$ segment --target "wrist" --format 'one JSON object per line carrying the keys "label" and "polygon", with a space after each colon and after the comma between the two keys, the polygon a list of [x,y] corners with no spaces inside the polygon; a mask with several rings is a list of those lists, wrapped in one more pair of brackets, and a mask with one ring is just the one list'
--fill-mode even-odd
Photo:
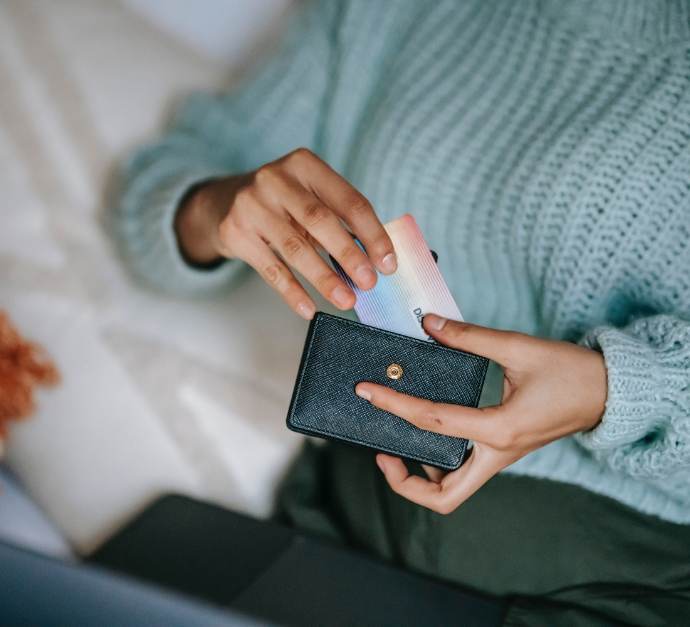
{"label": "wrist", "polygon": [[589,415],[589,419],[582,432],[590,432],[600,425],[605,412],[608,395],[608,373],[604,357],[599,351],[588,349],[590,358],[589,375],[590,380],[587,389],[587,403],[591,408]]}
{"label": "wrist", "polygon": [[216,267],[223,262],[225,258],[219,251],[219,225],[229,208],[222,203],[222,199],[215,198],[219,195],[213,192],[221,180],[204,182],[192,188],[179,204],[174,221],[174,228],[180,253],[186,262],[193,267],[208,269]]}

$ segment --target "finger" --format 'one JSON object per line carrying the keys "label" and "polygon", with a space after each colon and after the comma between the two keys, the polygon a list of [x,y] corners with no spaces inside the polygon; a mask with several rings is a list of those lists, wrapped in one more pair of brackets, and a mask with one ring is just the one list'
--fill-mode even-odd
{"label": "finger", "polygon": [[493,415],[498,409],[493,407],[479,409],[455,405],[438,403],[402,394],[384,386],[363,382],[354,387],[357,395],[379,408],[404,419],[421,429],[455,437],[460,437],[481,442],[491,437],[492,431]]}
{"label": "finger", "polygon": [[443,478],[447,473],[447,472],[441,469],[431,466],[425,464],[421,464],[425,472],[431,481],[436,483],[440,483]]}
{"label": "finger", "polygon": [[282,260],[275,254],[265,242],[257,238],[256,241],[244,246],[242,252],[239,256],[256,270],[269,285],[281,294],[283,298],[299,315],[308,320],[312,319],[316,311],[314,303],[302,286]]}
{"label": "finger", "polygon": [[344,310],[351,309],[357,300],[355,294],[321,257],[311,243],[291,225],[277,216],[271,214],[264,216],[264,224],[263,231],[268,240],[276,249],[287,263],[303,275],[323,296],[340,309]]}
{"label": "finger", "polygon": [[440,490],[440,484],[435,482],[431,482],[421,477],[410,474],[405,465],[400,458],[389,455],[380,452],[376,457],[377,464],[391,487],[399,494],[401,494],[407,498],[407,494],[421,495],[427,493],[430,495]]}
{"label": "finger", "polygon": [[383,274],[392,274],[397,268],[397,259],[392,242],[368,200],[342,177],[323,161],[307,150],[293,152],[290,167],[303,186],[310,190],[339,216],[350,227],[362,244],[373,263]]}
{"label": "finger", "polygon": [[509,363],[520,350],[524,348],[524,339],[530,337],[519,333],[488,328],[447,319],[431,313],[424,317],[423,324],[426,331],[441,344],[483,356],[505,366]]}
{"label": "finger", "polygon": [[447,514],[453,511],[475,492],[495,474],[505,466],[499,458],[490,454],[482,455],[475,452],[461,468],[446,475],[439,484],[410,475],[401,460],[390,456],[380,454],[377,458],[377,462],[392,490],[407,499],[442,514]]}
{"label": "finger", "polygon": [[376,270],[365,252],[357,245],[352,236],[343,225],[337,215],[316,196],[297,181],[285,176],[276,177],[266,194],[271,196],[269,201],[286,211],[306,230],[308,234],[332,255],[343,268],[348,276],[362,289],[367,290],[373,288],[377,280]]}

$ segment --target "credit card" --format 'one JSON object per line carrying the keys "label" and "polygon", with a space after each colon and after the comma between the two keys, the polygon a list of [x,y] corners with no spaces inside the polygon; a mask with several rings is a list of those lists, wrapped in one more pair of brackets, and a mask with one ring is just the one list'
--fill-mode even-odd
{"label": "credit card", "polygon": [[446,284],[413,216],[406,214],[384,226],[392,241],[398,260],[398,268],[393,275],[384,275],[377,271],[378,279],[374,288],[366,291],[359,289],[345,273],[337,262],[333,260],[334,268],[356,295],[357,299],[354,309],[363,324],[425,340],[433,340],[423,329],[422,320],[427,313],[434,313],[450,319],[462,321],[462,316]]}

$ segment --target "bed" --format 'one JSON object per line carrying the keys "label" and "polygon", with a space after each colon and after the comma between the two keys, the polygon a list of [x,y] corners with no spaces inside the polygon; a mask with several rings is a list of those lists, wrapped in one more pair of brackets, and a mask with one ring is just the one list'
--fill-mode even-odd
{"label": "bed", "polygon": [[[131,282],[101,226],[104,193],[114,164],[133,146],[158,132],[175,102],[190,89],[224,89],[246,65],[247,53],[264,48],[271,35],[262,25],[279,23],[287,2],[261,3],[261,12],[249,18],[241,0],[230,2],[253,29],[242,45],[193,48],[194,33],[174,38],[175,22],[162,20],[164,31],[142,17],[166,3],[104,0],[0,0],[0,211],[0,303],[24,335],[45,345],[63,374],[60,387],[40,393],[38,413],[12,429],[5,461],[33,499],[78,553],[88,553],[161,493],[179,492],[261,517],[270,513],[275,487],[300,445],[300,437],[286,430],[284,422],[307,324],[289,311],[279,297],[252,275],[235,292],[202,302],[159,296]],[[201,2],[211,20],[214,2]],[[235,15],[226,5],[223,15],[229,20]]]}

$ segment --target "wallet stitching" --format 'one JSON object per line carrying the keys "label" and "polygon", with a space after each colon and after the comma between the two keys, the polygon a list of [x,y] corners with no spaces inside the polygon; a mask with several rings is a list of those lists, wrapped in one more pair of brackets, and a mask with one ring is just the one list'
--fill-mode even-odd
{"label": "wallet stitching", "polygon": [[[320,323],[323,317],[318,317],[314,322],[310,339],[305,354],[304,363],[306,363],[311,351],[316,333],[316,328]],[[301,386],[306,372],[306,368],[301,368],[298,380],[297,389],[294,395],[294,401],[298,398],[301,390]],[[294,418],[294,411],[295,403],[293,402],[290,408],[290,420],[295,424],[303,424]]]}
{"label": "wallet stitching", "polygon": [[[332,431],[327,431],[310,426],[306,428],[311,433],[318,433],[341,441],[348,442],[372,448],[372,443],[352,437],[343,437]],[[391,453],[405,458],[412,459],[410,455],[395,449],[376,446],[375,448],[382,452]],[[415,455],[414,460],[429,463],[432,465],[439,466],[439,459],[435,460],[428,457]],[[468,443],[466,438],[455,438],[454,439],[462,440],[466,443],[462,447],[462,453],[459,457],[461,461]],[[292,421],[297,424],[301,424],[296,421]],[[436,434],[440,436],[445,434]],[[453,436],[444,436],[448,438]]]}

